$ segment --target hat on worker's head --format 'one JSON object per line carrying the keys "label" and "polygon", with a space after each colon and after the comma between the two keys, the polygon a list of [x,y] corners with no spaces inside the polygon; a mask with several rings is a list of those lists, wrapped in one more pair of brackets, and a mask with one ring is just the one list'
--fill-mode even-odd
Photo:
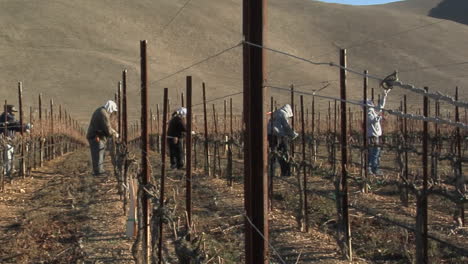
{"label": "hat on worker's head", "polygon": [[185,117],[187,114],[187,108],[183,107],[181,107],[177,109],[175,113],[180,116]]}
{"label": "hat on worker's head", "polygon": [[6,105],[7,112],[18,112],[18,111],[14,105]]}
{"label": "hat on worker's head", "polygon": [[117,104],[113,101],[112,100],[108,100],[104,106],[103,106],[109,114],[112,114],[113,112],[117,112],[118,110]]}

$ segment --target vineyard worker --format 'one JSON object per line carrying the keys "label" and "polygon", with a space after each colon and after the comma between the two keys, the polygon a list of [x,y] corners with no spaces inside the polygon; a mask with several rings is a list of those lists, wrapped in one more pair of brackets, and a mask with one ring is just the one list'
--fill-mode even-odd
{"label": "vineyard worker", "polygon": [[173,114],[168,126],[168,130],[167,132],[171,167],[173,169],[177,168],[178,169],[183,169],[184,165],[184,156],[183,145],[182,140],[186,132],[186,124],[184,119],[187,114],[187,109],[184,107],[179,107]]}
{"label": "vineyard worker", "polygon": [[105,105],[96,109],[91,118],[90,124],[88,128],[87,134],[87,138],[89,142],[92,160],[93,172],[95,176],[101,175],[105,173],[104,167],[103,166],[105,155],[106,142],[108,137],[119,137],[118,133],[111,127],[110,115],[113,113],[118,111],[117,106],[115,102],[111,100],[108,100]]}
{"label": "vineyard worker", "polygon": [[289,123],[288,119],[293,117],[293,112],[291,107],[288,103],[271,114],[271,117],[268,123],[268,139],[269,143],[270,151],[276,152],[283,157],[278,158],[281,169],[281,176],[291,176],[291,168],[289,163],[287,160],[289,159],[288,146],[289,141],[294,139],[299,135],[292,128]]}
{"label": "vineyard worker", "polygon": [[[21,125],[19,121],[15,117],[14,113],[18,112],[14,105],[6,105],[6,112],[3,112],[0,116],[0,134],[4,136],[6,144],[5,145],[6,151],[4,152],[4,156],[5,166],[4,171],[5,175],[11,176],[14,172],[14,147],[11,142],[15,136],[16,132],[21,132]],[[23,126],[23,131],[28,133],[32,125],[28,124]],[[6,131],[4,130],[6,126]]]}
{"label": "vineyard worker", "polygon": [[377,175],[382,175],[380,168],[380,157],[381,153],[380,142],[380,138],[382,135],[382,129],[381,125],[382,115],[382,110],[385,106],[387,96],[390,90],[384,90],[384,95],[377,106],[374,106],[372,100],[367,100],[366,105],[371,107],[367,107],[367,133],[369,145],[368,162],[368,172]]}

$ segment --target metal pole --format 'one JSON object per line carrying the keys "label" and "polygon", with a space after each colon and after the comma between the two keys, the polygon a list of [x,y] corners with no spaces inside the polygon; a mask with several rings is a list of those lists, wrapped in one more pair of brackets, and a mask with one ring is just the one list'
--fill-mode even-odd
{"label": "metal pole", "polygon": [[213,114],[214,131],[215,137],[218,135],[217,117],[216,114],[215,104],[212,104]]}
{"label": "metal pole", "polygon": [[347,138],[347,127],[346,104],[346,71],[343,69],[346,68],[346,50],[341,48],[340,53],[340,64],[343,68],[340,68],[340,83],[341,105],[340,110],[341,108],[341,169],[342,175],[341,179],[342,199],[342,212],[345,241],[347,249],[347,256],[349,261],[352,261],[353,258],[351,240],[351,232],[349,219],[348,204],[348,184],[347,180],[348,176],[348,158],[347,151],[348,153]]}
{"label": "metal pole", "polygon": [[230,133],[232,139],[233,136],[233,117],[232,102],[232,98],[230,98]]}
{"label": "metal pole", "polygon": [[[417,236],[416,241],[417,242],[416,249],[416,263],[428,263],[428,239],[427,235],[428,227],[428,202],[427,198],[428,178],[428,132],[428,122],[424,120],[423,125],[423,154],[422,158],[423,176],[423,187],[422,191],[419,195],[417,205],[417,217],[416,226],[417,230],[416,235]],[[428,97],[424,96],[424,104],[423,113],[426,118],[428,115]],[[427,86],[424,90],[428,91]]]}
{"label": "metal pole", "polygon": [[[141,145],[142,165],[141,178],[141,182],[145,187],[150,181],[149,158],[149,144],[148,121],[148,95],[147,82],[148,78],[147,73],[147,40],[142,40],[140,43],[141,75]],[[143,214],[142,225],[144,228],[143,232],[142,247],[144,259],[143,263],[149,263],[150,251],[150,239],[149,218],[150,204],[148,195],[146,192],[142,192],[142,208]]]}
{"label": "metal pole", "polygon": [[223,136],[226,136],[227,132],[227,121],[226,123],[227,117],[227,102],[228,101],[224,100],[224,121],[223,123],[224,127]]}
{"label": "metal pole", "polygon": [[[407,183],[409,179],[408,153],[408,123],[406,118],[403,119],[404,129],[404,133],[403,137],[404,141],[404,149],[405,147],[404,156],[404,160],[405,164],[404,169],[404,177]],[[407,186],[406,185],[405,192],[405,201],[404,205],[408,207],[409,195],[409,190]],[[403,110],[404,114],[407,114],[407,99],[406,95],[404,95]]]}
{"label": "metal pole", "polygon": [[[367,121],[367,114],[368,108],[365,106],[363,106],[363,119],[362,123],[363,123],[362,129],[363,133],[363,160],[364,168],[362,168],[364,173],[364,180],[363,191],[364,193],[368,193],[368,184],[369,180],[368,169],[368,150],[369,152],[368,146]],[[368,80],[368,71],[366,70],[364,71],[363,88],[363,100],[367,106]]]}
{"label": "metal pole", "polygon": [[[295,117],[291,118],[291,127],[294,131],[295,129],[295,121],[296,117],[295,112],[295,108],[294,91],[294,86],[292,83],[290,87],[291,101],[291,109],[294,114],[294,116]],[[293,141],[291,141],[290,146],[291,155],[294,159],[295,153],[295,146]]]}
{"label": "metal pole", "polygon": [[206,100],[206,90],[205,83],[202,83],[203,97],[203,101],[204,121],[204,132],[205,140],[204,144],[205,166],[205,174],[209,176],[210,176],[211,173],[210,172],[209,152],[208,137],[208,123],[207,119]]}
{"label": "metal pole", "polygon": [[160,151],[160,115],[159,104],[157,104],[156,107],[156,149],[159,153]]}
{"label": "metal pole", "polygon": [[117,100],[118,110],[117,114],[118,120],[118,133],[121,137],[122,135],[122,101],[121,103],[122,98],[120,97],[122,97],[121,92],[122,94],[122,83],[120,80],[118,83],[117,96]]}
{"label": "metal pole", "polygon": [[49,157],[50,159],[54,159],[55,157],[55,148],[54,143],[55,145],[54,134],[54,113],[53,108],[54,104],[53,99],[50,99],[50,122],[51,131],[50,142],[51,146],[50,149],[51,152]]}
{"label": "metal pole", "polygon": [[[192,128],[192,77],[188,75],[186,80],[187,108],[187,120],[186,124],[187,128],[186,139],[186,208],[188,220],[188,225],[187,230],[190,230],[192,226],[192,187],[191,183],[192,179],[192,132],[191,134]],[[189,236],[187,240],[190,240]]]}
{"label": "metal pole", "polygon": [[40,167],[43,167],[44,156],[43,147],[44,149],[43,134],[43,130],[42,111],[42,94],[39,94],[38,100],[39,114],[39,122],[40,130],[39,149],[39,162]]}
{"label": "metal pole", "polygon": [[[465,190],[464,186],[465,182],[462,169],[462,156],[461,137],[460,128],[456,127],[456,131],[457,157],[458,161],[456,165],[458,170],[457,185],[456,187],[461,194],[464,194]],[[465,226],[465,216],[464,203],[459,204],[459,215],[463,226]],[[455,109],[455,118],[456,122],[460,122],[460,117],[459,108],[458,105]],[[458,102],[459,96],[459,91],[458,87],[456,87],[455,98]]]}
{"label": "metal pole", "polygon": [[312,141],[313,146],[312,153],[313,159],[312,159],[315,165],[316,159],[316,142],[317,142],[315,138],[315,117],[315,96],[313,96],[312,99],[312,107],[311,112],[312,110],[311,125],[311,131],[312,137],[313,143]]}
{"label": "metal pole", "polygon": [[[162,208],[164,207],[165,183],[166,152],[167,130],[167,123],[168,101],[168,88],[164,88],[164,92],[163,115],[162,139],[161,158],[161,172],[160,195],[160,207]],[[163,233],[163,221],[160,221],[159,226],[159,232],[158,255],[158,263],[161,264],[162,262],[162,255]]]}
{"label": "metal pole", "polygon": [[18,82],[18,91],[19,101],[20,125],[21,145],[21,149],[20,154],[21,152],[20,165],[20,176],[24,177],[25,175],[25,160],[24,158],[25,154],[25,150],[24,143],[25,145],[24,138],[24,125],[23,127],[24,119],[23,102],[22,93],[23,91],[22,82]]}
{"label": "metal pole", "polygon": [[[304,197],[303,212],[304,218],[303,225],[304,223],[303,229],[305,232],[309,232],[308,215],[307,191],[307,167],[303,165],[303,193]],[[301,119],[301,123],[302,143],[302,159],[304,163],[306,160],[306,144],[305,127],[304,108],[303,95],[300,96]]]}
{"label": "metal pole", "polygon": [[122,73],[122,123],[122,137],[123,141],[125,144],[126,147],[128,143],[128,123],[127,102],[127,70],[123,70]]}
{"label": "metal pole", "polygon": [[[247,248],[246,253],[246,263],[253,264],[269,263],[268,244],[269,239],[268,224],[268,187],[267,164],[266,122],[265,113],[264,98],[266,98],[266,91],[262,81],[266,79],[266,73],[264,66],[265,55],[264,50],[244,44],[244,65],[244,120],[246,125],[245,142],[247,146],[245,150],[246,154],[244,157],[245,175],[245,204],[247,216],[246,223],[246,227],[245,244]],[[266,25],[266,0],[258,1],[244,0],[244,33],[245,40],[262,46],[264,42],[264,25]]]}

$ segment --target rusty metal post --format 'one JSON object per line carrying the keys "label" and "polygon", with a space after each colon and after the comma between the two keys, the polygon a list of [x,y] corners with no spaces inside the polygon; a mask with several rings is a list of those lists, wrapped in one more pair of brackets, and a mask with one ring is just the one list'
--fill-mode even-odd
{"label": "rusty metal post", "polygon": [[212,104],[213,113],[213,117],[214,131],[215,137],[218,136],[218,126],[216,110],[215,108],[215,104]]}
{"label": "rusty metal post", "polygon": [[227,132],[227,121],[226,123],[227,119],[227,102],[228,101],[224,100],[224,116],[222,117],[224,117],[223,121],[224,119],[223,124],[224,128],[223,132],[223,136],[226,136]]}
{"label": "rusty metal post", "polygon": [[20,153],[21,157],[19,160],[19,164],[20,168],[19,172],[19,176],[24,177],[25,177],[25,161],[24,156],[25,158],[25,154],[24,127],[23,125],[24,121],[23,101],[23,97],[22,95],[23,91],[22,82],[18,82],[18,92],[19,106],[19,110],[20,118],[19,116],[20,125],[21,145]]}
{"label": "rusty metal post", "polygon": [[43,129],[42,110],[42,94],[39,94],[38,100],[39,114],[39,123],[40,129],[39,148],[39,166],[42,167],[43,167],[44,157],[44,148],[43,133],[44,133]]}
{"label": "rusty metal post", "polygon": [[53,99],[50,99],[50,126],[51,130],[50,135],[50,143],[51,145],[50,150],[50,154],[49,158],[52,159],[56,158],[55,157],[55,150],[54,129],[54,104]]}
{"label": "rusty metal post", "polygon": [[[268,244],[269,238],[268,215],[268,192],[267,159],[266,127],[265,108],[266,89],[262,83],[266,78],[266,72],[264,68],[264,61],[266,58],[265,50],[250,46],[244,43],[244,110],[245,134],[245,143],[246,145],[244,159],[246,225],[245,243],[246,249],[246,264],[269,264]],[[266,25],[266,4],[267,0],[258,1],[244,0],[243,31],[245,40],[263,46],[265,34],[264,25]]]}
{"label": "rusty metal post", "polygon": [[156,136],[156,149],[159,154],[160,152],[161,147],[160,144],[160,115],[159,104],[157,104],[156,107],[156,131],[157,129]]}
{"label": "rusty metal post", "polygon": [[[29,177],[33,168],[35,169],[37,168],[36,153],[36,143],[35,143],[33,134],[34,130],[32,129],[31,128],[29,139],[30,137],[30,148],[29,153],[32,153],[32,164],[31,166],[31,161],[29,161],[28,170]],[[30,106],[30,110],[29,121],[30,124],[33,124],[35,120],[33,118],[33,110],[32,106]]]}
{"label": "rusty metal post", "polygon": [[[456,188],[461,194],[465,194],[465,181],[462,170],[463,166],[461,140],[461,134],[460,129],[458,126],[456,129],[456,140],[457,152],[456,150],[457,160],[456,166],[457,171]],[[462,225],[465,226],[465,216],[464,203],[459,204],[459,216],[461,220]],[[455,109],[455,120],[456,122],[460,122],[460,115],[459,108],[458,105]],[[459,91],[458,87],[456,87],[455,96],[455,100],[457,100],[458,102],[459,96]]]}
{"label": "rusty metal post", "polygon": [[123,70],[122,73],[122,139],[126,147],[128,144],[128,120],[127,93],[127,70]]}
{"label": "rusty metal post", "polygon": [[213,176],[218,177],[217,168],[217,155],[219,154],[218,149],[218,144],[217,140],[219,139],[218,136],[218,128],[216,111],[215,106],[216,105],[212,104],[213,114],[214,133],[213,140],[214,138],[213,147],[213,154],[212,152],[213,157],[213,161],[212,165],[213,167],[212,172]]}
{"label": "rusty metal post", "polygon": [[[4,136],[6,136],[8,135],[7,122],[7,114],[5,113],[9,112],[7,110],[7,100],[5,100],[4,105],[4,112],[5,114],[3,122],[4,124]],[[3,193],[5,189],[4,186],[5,178],[7,173],[6,172],[5,168],[2,168],[2,172],[0,172],[1,177],[0,182],[0,189]],[[6,155],[5,151],[3,154]],[[9,175],[10,177],[12,176],[10,175]],[[4,158],[3,156],[2,159]]]}
{"label": "rusty metal post", "polygon": [[368,157],[369,153],[368,140],[368,136],[367,129],[368,125],[367,120],[367,116],[368,108],[366,107],[368,98],[367,99],[368,87],[368,71],[366,70],[364,71],[363,88],[363,101],[365,105],[364,107],[363,105],[363,118],[362,122],[363,146],[362,157],[363,155],[362,162],[363,166],[362,166],[361,170],[363,170],[364,178],[364,182],[362,188],[363,193],[368,193],[369,174],[368,173]]}
{"label": "rusty metal post", "polygon": [[[187,230],[191,230],[192,224],[192,187],[191,183],[192,179],[192,123],[192,76],[187,76],[186,80],[187,108],[187,120],[186,125],[187,129],[186,138],[186,208],[188,220],[188,225]],[[187,239],[190,240],[190,237]]]}
{"label": "rusty metal post", "polygon": [[[428,138],[429,140],[428,122],[424,120],[423,125],[423,153],[422,157],[423,177],[423,188],[421,192],[417,197],[416,236],[416,263],[428,263],[428,201],[427,197],[428,181]],[[423,115],[428,118],[429,106],[428,97],[424,96],[424,102]],[[424,90],[428,91],[427,86]]]}
{"label": "rusty metal post", "polygon": [[[162,130],[161,153],[161,171],[160,194],[160,208],[164,208],[165,184],[166,162],[166,152],[167,130],[167,123],[168,101],[168,88],[164,88],[163,116]],[[159,231],[158,252],[158,256],[159,264],[163,263],[162,262],[163,227],[163,221],[160,221],[159,226]]]}
{"label": "rusty metal post", "polygon": [[346,96],[346,71],[343,69],[347,67],[346,56],[346,50],[341,48],[340,53],[340,64],[342,68],[340,68],[340,76],[341,112],[341,180],[342,209],[343,227],[344,236],[347,249],[347,257],[350,262],[353,258],[352,250],[351,237],[351,231],[349,219],[348,204],[348,184],[347,180],[348,176],[348,156],[347,127],[346,104],[347,97]]}
{"label": "rusty metal post", "polygon": [[62,132],[63,134],[62,127],[62,106],[63,105],[59,104],[59,112],[58,125],[58,129],[57,133],[58,133],[57,137],[59,142],[58,141],[59,152],[59,156],[63,156],[63,141]]}
{"label": "rusty metal post", "polygon": [[[404,177],[407,183],[409,179],[408,153],[408,123],[406,118],[403,119],[404,129],[403,135],[404,145],[404,150],[405,148],[404,155],[404,164],[405,162],[404,169]],[[404,206],[408,206],[409,196],[409,191],[408,186],[405,186],[405,194],[404,192],[405,197],[405,201]],[[403,109],[404,114],[407,114],[407,98],[405,94],[404,96]]]}
{"label": "rusty metal post", "polygon": [[300,96],[301,119],[301,123],[302,143],[302,149],[303,171],[303,195],[304,199],[303,204],[303,214],[304,218],[303,225],[303,230],[305,230],[305,232],[309,232],[308,210],[307,193],[307,167],[305,163],[306,161],[306,138],[305,127],[304,108],[303,95]]}
{"label": "rusty metal post", "polygon": [[[312,101],[311,112],[312,110],[311,124],[312,144],[312,160],[314,165],[317,159],[317,142],[318,142],[316,138],[316,125],[315,122],[316,122],[315,115],[315,96],[312,97]],[[319,125],[317,127],[320,128],[320,123],[317,124]],[[321,132],[319,131],[318,130],[317,135]],[[320,115],[319,117],[319,122],[320,122]]]}
{"label": "rusty metal post", "polygon": [[[150,181],[149,156],[149,142],[148,119],[148,94],[147,83],[148,79],[147,72],[147,40],[140,41],[141,79],[141,151],[142,159],[141,164],[142,168],[140,181],[145,187]],[[139,219],[142,223],[143,228],[142,249],[144,258],[143,263],[150,263],[150,232],[149,219],[150,203],[148,194],[146,192],[142,192],[142,205],[143,219]],[[142,186],[138,187],[142,189]]]}
{"label": "rusty metal post", "polygon": [[[291,109],[294,114],[294,117],[291,118],[291,127],[294,131],[295,129],[295,122],[296,116],[295,109],[294,90],[294,86],[292,83],[290,87],[291,105]],[[294,158],[295,154],[295,147],[294,142],[295,141],[291,140],[290,145],[291,157]]]}
{"label": "rusty metal post", "polygon": [[208,135],[208,123],[207,119],[206,100],[206,90],[205,83],[202,83],[203,97],[203,101],[204,121],[204,137],[205,135],[204,150],[205,162],[204,166],[205,174],[208,176],[212,175],[211,174],[210,167],[209,154]]}
{"label": "rusty metal post", "polygon": [[117,131],[120,136],[122,136],[122,98],[122,82],[120,81],[118,82],[117,95],[117,100],[118,110],[117,114],[118,122],[118,129]]}
{"label": "rusty metal post", "polygon": [[181,107],[184,107],[184,94],[182,91],[181,96]]}

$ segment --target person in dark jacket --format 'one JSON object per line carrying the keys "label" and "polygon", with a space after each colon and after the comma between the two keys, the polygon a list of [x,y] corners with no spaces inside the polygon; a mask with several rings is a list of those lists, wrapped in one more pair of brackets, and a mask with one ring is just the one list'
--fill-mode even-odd
{"label": "person in dark jacket", "polygon": [[118,111],[116,103],[114,101],[108,100],[105,105],[96,109],[91,118],[86,137],[87,137],[90,147],[91,156],[92,160],[93,171],[94,175],[101,175],[105,173],[103,165],[105,156],[106,142],[108,137],[119,137],[118,133],[111,127],[110,115],[113,113]]}
{"label": "person in dark jacket", "polygon": [[185,135],[186,131],[186,126],[184,118],[185,118],[187,113],[187,108],[181,107],[172,114],[172,117],[169,123],[167,134],[168,139],[167,139],[169,147],[170,158],[171,168],[183,169],[184,165],[184,156],[183,145],[182,140]]}
{"label": "person in dark jacket", "polygon": [[4,147],[6,148],[4,154],[4,159],[5,163],[4,170],[5,175],[10,176],[14,173],[14,146],[10,142],[15,136],[16,132],[20,132],[22,127],[24,132],[29,132],[29,130],[32,126],[28,124],[21,126],[20,122],[15,118],[15,113],[18,112],[15,107],[16,106],[10,105],[6,105],[6,112],[3,112],[0,116],[0,135],[3,135],[7,142]]}
{"label": "person in dark jacket", "polygon": [[[288,147],[289,141],[294,139],[299,135],[292,128],[289,123],[288,119],[293,117],[293,113],[290,105],[286,104],[271,114],[271,117],[268,123],[268,138],[270,150],[272,152],[276,152],[283,157],[278,159],[281,170],[281,176],[291,176],[291,168],[289,164],[285,159],[289,159]],[[274,171],[274,164],[271,165]]]}

